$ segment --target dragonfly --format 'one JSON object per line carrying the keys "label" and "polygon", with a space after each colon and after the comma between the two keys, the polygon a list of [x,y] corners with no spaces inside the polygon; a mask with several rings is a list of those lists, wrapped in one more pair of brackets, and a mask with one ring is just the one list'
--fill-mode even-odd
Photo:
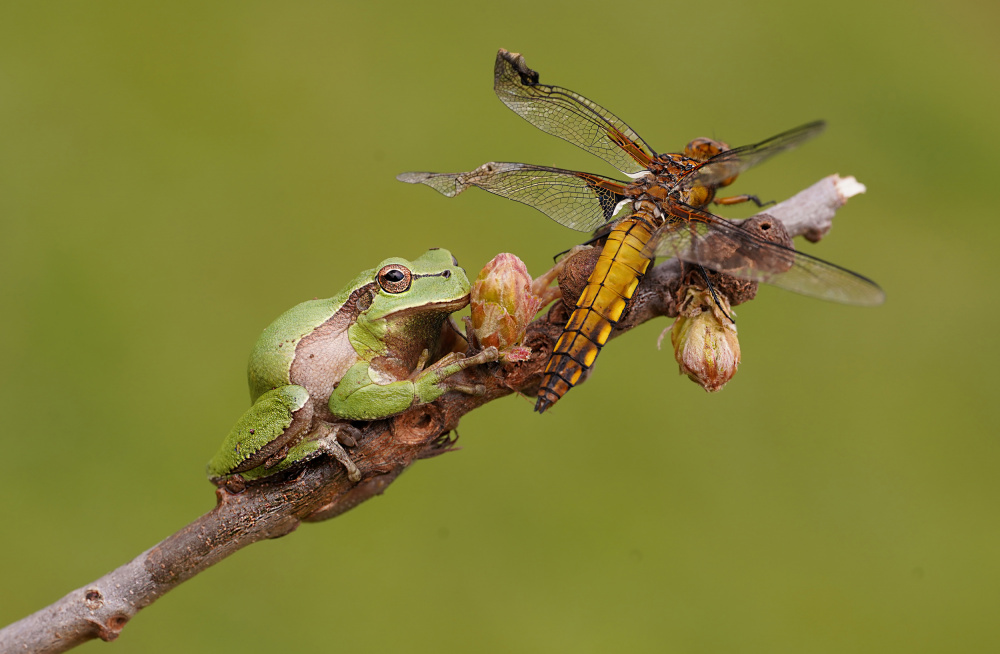
{"label": "dragonfly", "polygon": [[658,256],[667,256],[753,282],[761,282],[813,297],[852,305],[873,306],[884,302],[884,291],[870,279],[831,263],[762,238],[705,209],[710,204],[762,203],[752,194],[716,198],[717,191],[733,182],[742,172],[779,153],[789,150],[818,135],[826,125],[821,121],[805,124],[754,144],[732,148],[722,141],[701,137],[690,142],[681,153],[658,154],[620,118],[592,100],[563,87],[541,84],[539,73],[529,68],[520,54],[499,49],[494,68],[494,91],[505,105],[533,125],[600,157],[631,179],[627,182],[596,174],[522,163],[489,162],[467,173],[410,172],[396,176],[399,181],[424,184],[451,198],[473,187],[529,205],[566,227],[590,233],[603,228],[607,235],[598,261],[546,365],[534,409],[544,413],[584,377],[612,332],[651,262]]}

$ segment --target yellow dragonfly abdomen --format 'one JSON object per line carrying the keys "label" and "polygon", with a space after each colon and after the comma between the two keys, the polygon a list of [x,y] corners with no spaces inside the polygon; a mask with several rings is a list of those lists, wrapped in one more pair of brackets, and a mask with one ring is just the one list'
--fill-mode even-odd
{"label": "yellow dragonfly abdomen", "polygon": [[662,222],[645,213],[636,213],[621,220],[609,233],[597,262],[562,334],[557,341],[545,370],[534,410],[542,413],[580,381],[585,373],[593,364],[601,348],[609,338],[614,326],[618,322],[650,263],[647,246]]}

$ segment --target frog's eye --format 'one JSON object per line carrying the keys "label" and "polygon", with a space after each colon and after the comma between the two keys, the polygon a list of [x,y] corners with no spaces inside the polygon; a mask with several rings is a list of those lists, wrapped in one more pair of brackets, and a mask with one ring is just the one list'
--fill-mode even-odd
{"label": "frog's eye", "polygon": [[379,285],[384,291],[394,294],[401,293],[409,289],[412,281],[412,274],[410,270],[404,266],[397,264],[389,264],[381,269],[376,276]]}

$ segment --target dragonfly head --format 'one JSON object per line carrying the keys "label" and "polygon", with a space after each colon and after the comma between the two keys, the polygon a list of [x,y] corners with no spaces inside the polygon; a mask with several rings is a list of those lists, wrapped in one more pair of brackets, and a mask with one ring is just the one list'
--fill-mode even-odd
{"label": "dragonfly head", "polygon": [[695,160],[703,162],[731,148],[724,142],[704,137],[700,137],[693,140],[686,145],[684,149],[684,155]]}
{"label": "dragonfly head", "polygon": [[[703,137],[695,139],[688,143],[684,150],[684,154],[692,159],[701,162],[706,162],[723,153],[730,150],[730,146],[725,142]],[[712,186],[716,188],[727,186],[735,181],[736,175],[715,182]]]}

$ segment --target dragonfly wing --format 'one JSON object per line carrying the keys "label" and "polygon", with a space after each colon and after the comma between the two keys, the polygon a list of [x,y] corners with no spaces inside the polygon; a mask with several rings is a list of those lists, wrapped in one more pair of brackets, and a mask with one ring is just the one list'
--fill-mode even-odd
{"label": "dragonfly wing", "polygon": [[516,113],[541,130],[559,137],[605,160],[625,174],[636,174],[648,169],[655,153],[624,121],[596,103],[568,89],[538,83],[539,74],[527,67],[522,55],[501,49],[498,53],[495,65],[495,91],[502,102]]}
{"label": "dragonfly wing", "polygon": [[396,180],[413,184],[422,183],[436,190],[447,197],[455,197],[474,185],[463,182],[463,178],[472,173],[443,173],[421,172],[407,172],[397,175]]}
{"label": "dragonfly wing", "polygon": [[542,212],[560,224],[581,231],[592,231],[612,218],[617,207],[624,199],[624,185],[614,180],[593,174],[519,163],[504,163],[490,162],[472,171],[463,173],[438,173],[418,172],[404,173],[396,177],[402,182],[426,184],[450,198],[473,186],[528,205]]}
{"label": "dragonfly wing", "polygon": [[816,121],[789,130],[758,143],[726,150],[711,158],[681,181],[679,188],[686,189],[701,186],[715,188],[721,185],[723,181],[736,176],[750,168],[775,155],[793,148],[821,133],[825,127],[825,121]]}
{"label": "dragonfly wing", "polygon": [[674,219],[661,230],[655,252],[658,256],[672,256],[747,280],[761,282],[816,298],[848,304],[870,306],[881,304],[885,298],[883,290],[872,281],[847,269],[762,238],[722,218],[700,210],[685,208],[692,219]]}

